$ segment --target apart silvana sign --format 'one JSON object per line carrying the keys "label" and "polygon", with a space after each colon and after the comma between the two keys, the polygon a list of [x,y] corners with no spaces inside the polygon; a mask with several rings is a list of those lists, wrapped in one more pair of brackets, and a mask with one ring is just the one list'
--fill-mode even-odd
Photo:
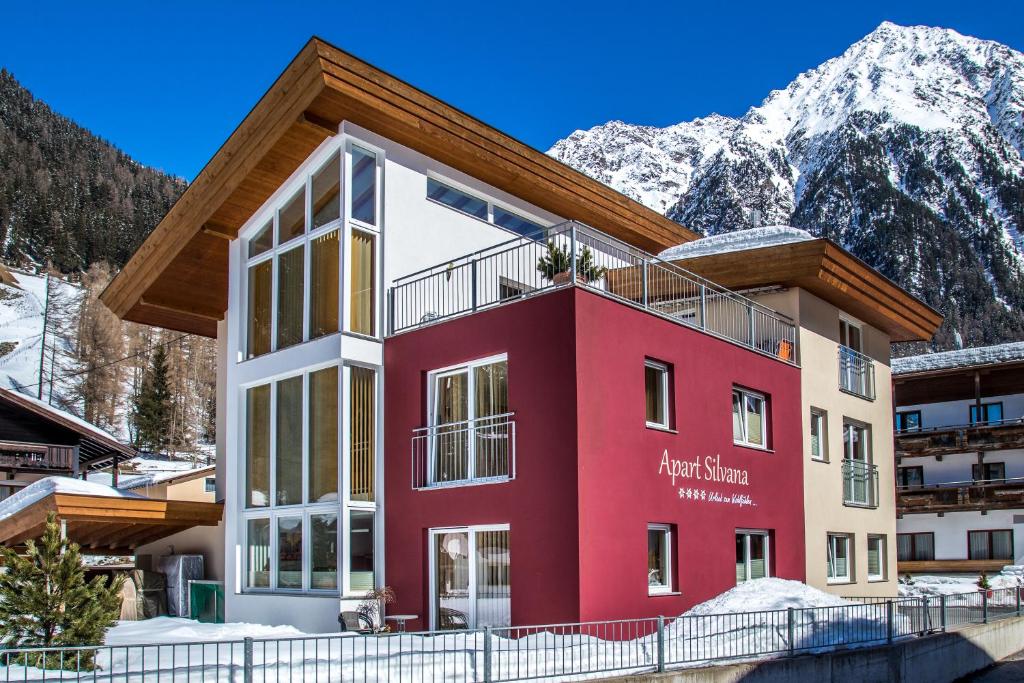
{"label": "apart silvana sign", "polygon": [[717,503],[744,506],[756,506],[748,494],[725,492],[708,488],[716,485],[727,484],[745,487],[749,485],[747,469],[721,465],[721,455],[699,457],[689,460],[671,459],[666,449],[660,461],[658,473],[671,479],[671,484],[674,489],[679,478],[686,484],[698,484],[698,487],[684,486],[677,489],[679,498],[693,501]]}

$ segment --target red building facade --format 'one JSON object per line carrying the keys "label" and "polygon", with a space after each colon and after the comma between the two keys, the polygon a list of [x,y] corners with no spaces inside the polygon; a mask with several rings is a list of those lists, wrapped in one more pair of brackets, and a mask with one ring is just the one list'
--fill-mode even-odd
{"label": "red building facade", "polygon": [[[390,337],[385,342],[386,582],[399,596],[393,610],[422,615],[411,627],[425,628],[569,622],[678,614],[748,578],[766,575],[803,580],[805,568],[799,368],[581,288],[569,287]],[[456,450],[475,472],[444,473],[438,464]],[[469,414],[451,411],[449,396],[466,394],[467,382]],[[460,422],[462,418],[457,437],[436,426]]]}

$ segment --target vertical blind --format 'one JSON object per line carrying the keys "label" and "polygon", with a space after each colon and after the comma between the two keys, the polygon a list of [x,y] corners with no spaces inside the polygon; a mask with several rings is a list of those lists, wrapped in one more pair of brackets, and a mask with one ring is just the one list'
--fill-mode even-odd
{"label": "vertical blind", "polygon": [[511,626],[510,558],[509,535],[508,530],[496,530],[475,532],[476,550],[476,628]]}
{"label": "vertical blind", "polygon": [[335,230],[313,239],[311,251],[310,338],[314,338],[335,332],[339,329],[339,249],[340,245],[339,232]]}
{"label": "vertical blind", "polygon": [[353,366],[351,370],[350,391],[350,449],[350,493],[352,500],[367,501],[374,501],[375,453],[375,414],[376,410],[375,391],[375,372],[371,369]]}
{"label": "vertical blind", "polygon": [[338,501],[338,367],[330,367],[310,374],[309,379],[309,503]]}
{"label": "vertical blind", "polygon": [[246,480],[247,494],[246,506],[251,507],[264,507],[269,505],[270,471],[270,384],[250,388],[247,392],[246,453]]}
{"label": "vertical blind", "polygon": [[248,275],[248,319],[247,342],[247,357],[251,358],[269,352],[271,345],[272,278],[272,260],[266,260],[249,268]]}
{"label": "vertical blind", "polygon": [[277,382],[275,470],[276,486],[275,505],[294,505],[302,503],[303,438],[302,428],[303,378],[301,375]]}
{"label": "vertical blind", "polygon": [[353,332],[370,335],[375,334],[374,297],[375,264],[374,236],[354,229],[351,238],[351,278],[350,327]]}
{"label": "vertical blind", "polygon": [[303,341],[304,277],[304,246],[298,246],[278,256],[277,344],[277,348],[281,349]]}

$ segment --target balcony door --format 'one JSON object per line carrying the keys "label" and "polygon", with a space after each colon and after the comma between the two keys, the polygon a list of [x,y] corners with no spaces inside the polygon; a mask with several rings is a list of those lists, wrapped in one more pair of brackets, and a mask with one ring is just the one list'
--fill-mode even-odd
{"label": "balcony door", "polygon": [[839,324],[839,333],[840,383],[841,388],[864,396],[869,395],[870,383],[868,376],[868,368],[863,355],[862,330],[860,326],[840,317]]}
{"label": "balcony door", "polygon": [[431,483],[443,483],[511,476],[509,465],[509,439],[507,361],[503,358],[492,359],[433,374],[433,397],[431,421],[433,432],[431,447]]}
{"label": "balcony door", "polygon": [[436,630],[451,630],[507,626],[511,625],[509,531],[507,526],[482,526],[431,530],[431,565],[430,570],[431,592],[431,629]]}

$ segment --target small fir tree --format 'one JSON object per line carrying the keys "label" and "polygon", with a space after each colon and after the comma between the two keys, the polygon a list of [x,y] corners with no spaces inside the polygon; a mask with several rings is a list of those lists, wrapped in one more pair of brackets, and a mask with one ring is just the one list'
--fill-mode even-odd
{"label": "small fir tree", "polygon": [[985,571],[982,571],[976,584],[980,590],[986,591],[991,589],[991,584],[989,580]]}
{"label": "small fir tree", "polygon": [[[78,546],[63,538],[55,515],[50,512],[42,537],[37,541],[28,540],[24,556],[0,545],[0,553],[5,569],[0,575],[0,645],[8,648],[27,647],[58,647],[102,644],[106,630],[115,623],[120,611],[120,591],[125,578],[121,576],[107,585],[106,577],[98,576],[86,582]],[[80,656],[65,657],[64,664],[86,668],[92,665],[93,651],[82,651]],[[42,653],[27,653],[21,657],[22,663],[32,666],[43,665]],[[61,667],[62,661],[49,653],[45,661],[47,667]]]}
{"label": "small fir tree", "polygon": [[168,373],[168,360],[165,345],[159,345],[152,355],[150,366],[145,373],[140,389],[135,397],[132,416],[138,445],[149,450],[156,451],[164,450],[169,445],[172,417],[172,404]]}

